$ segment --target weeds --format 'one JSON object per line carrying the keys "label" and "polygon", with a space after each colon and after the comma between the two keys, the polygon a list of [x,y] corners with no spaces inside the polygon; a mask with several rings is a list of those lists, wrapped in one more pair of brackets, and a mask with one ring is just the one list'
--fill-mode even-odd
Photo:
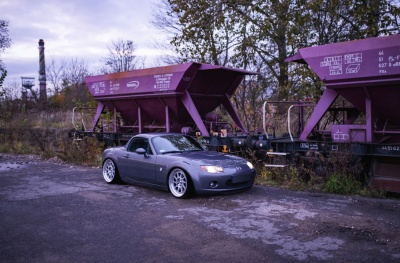
{"label": "weeds", "polygon": [[85,138],[79,141],[71,140],[68,136],[68,132],[71,128],[71,113],[67,112],[29,112],[14,114],[12,121],[0,120],[0,127],[4,127],[0,135],[0,152],[20,154],[36,154],[46,158],[52,158],[56,157],[68,162],[75,163],[79,163],[94,166],[101,166],[101,156],[104,146],[94,138]]}
{"label": "weeds", "polygon": [[307,183],[302,179],[300,174],[297,168],[289,166],[282,168],[270,168],[259,166],[257,173],[256,184],[262,185],[275,186],[287,188],[291,190],[303,190],[307,189]]}
{"label": "weeds", "polygon": [[63,160],[74,163],[81,163],[94,166],[101,166],[101,158],[104,147],[96,138],[92,137],[85,137],[80,140],[71,140],[68,138],[64,138],[60,147],[60,149],[57,153],[57,156]]}
{"label": "weeds", "polygon": [[361,182],[355,179],[355,177],[350,174],[348,175],[341,173],[337,173],[339,174],[334,174],[330,175],[328,179],[323,188],[325,192],[340,194],[346,195],[345,194],[359,193],[362,188],[362,186]]}
{"label": "weeds", "polygon": [[367,186],[368,180],[368,175],[364,168],[365,167],[362,159],[352,153],[350,146],[344,146],[340,151],[328,154],[314,153],[309,153],[303,156],[297,156],[293,158],[293,162],[283,168],[275,168],[265,167],[264,162],[259,162],[257,168],[257,175],[256,184],[282,187],[293,190],[301,190],[318,191],[330,193],[348,195],[352,194],[356,195],[380,197],[385,196],[384,192],[371,189]]}

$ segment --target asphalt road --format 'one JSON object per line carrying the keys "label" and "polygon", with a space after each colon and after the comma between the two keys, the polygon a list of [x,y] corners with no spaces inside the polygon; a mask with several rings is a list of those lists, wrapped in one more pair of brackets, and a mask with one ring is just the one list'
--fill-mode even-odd
{"label": "asphalt road", "polygon": [[0,262],[230,262],[400,262],[400,199],[388,200],[291,191],[277,188],[257,186],[243,193],[219,196],[196,197],[185,200],[175,199],[170,193],[129,185],[108,185],[103,181],[100,168],[96,168],[64,164],[55,160],[42,160],[33,156],[15,156],[0,154]]}

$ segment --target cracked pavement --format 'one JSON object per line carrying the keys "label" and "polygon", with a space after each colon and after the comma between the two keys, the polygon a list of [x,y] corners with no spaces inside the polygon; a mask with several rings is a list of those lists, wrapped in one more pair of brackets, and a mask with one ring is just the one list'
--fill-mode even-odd
{"label": "cracked pavement", "polygon": [[175,262],[381,262],[400,262],[400,199],[381,199],[292,191],[272,187],[256,186],[245,192],[230,195],[200,196],[185,200],[176,199],[170,193],[127,184],[109,185],[103,181],[100,168],[66,164],[55,159],[45,160],[38,157],[0,154],[0,257],[2,262]]}

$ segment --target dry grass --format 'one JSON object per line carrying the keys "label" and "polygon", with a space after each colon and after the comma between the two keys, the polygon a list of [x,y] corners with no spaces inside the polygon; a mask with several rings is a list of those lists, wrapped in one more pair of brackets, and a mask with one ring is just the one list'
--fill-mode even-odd
{"label": "dry grass", "polygon": [[[101,165],[101,153],[104,147],[94,138],[88,138],[78,141],[70,139],[67,133],[73,128],[72,119],[72,112],[55,111],[53,112],[44,111],[36,112],[35,111],[14,114],[12,119],[6,120],[0,120],[0,126],[3,131],[0,135],[0,152],[22,154],[37,154],[47,158],[57,157],[69,162],[76,163],[80,163],[95,166]],[[78,113],[77,119],[80,118]]]}

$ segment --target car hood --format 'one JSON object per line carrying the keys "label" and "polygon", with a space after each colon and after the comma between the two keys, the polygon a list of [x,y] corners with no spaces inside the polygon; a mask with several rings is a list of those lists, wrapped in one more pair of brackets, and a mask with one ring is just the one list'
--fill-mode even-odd
{"label": "car hood", "polygon": [[246,164],[247,160],[241,157],[240,157],[233,155],[210,151],[196,151],[192,152],[185,152],[183,153],[171,154],[182,159],[190,161],[190,163],[196,162],[200,165],[219,165],[224,167],[235,166],[239,164]]}

